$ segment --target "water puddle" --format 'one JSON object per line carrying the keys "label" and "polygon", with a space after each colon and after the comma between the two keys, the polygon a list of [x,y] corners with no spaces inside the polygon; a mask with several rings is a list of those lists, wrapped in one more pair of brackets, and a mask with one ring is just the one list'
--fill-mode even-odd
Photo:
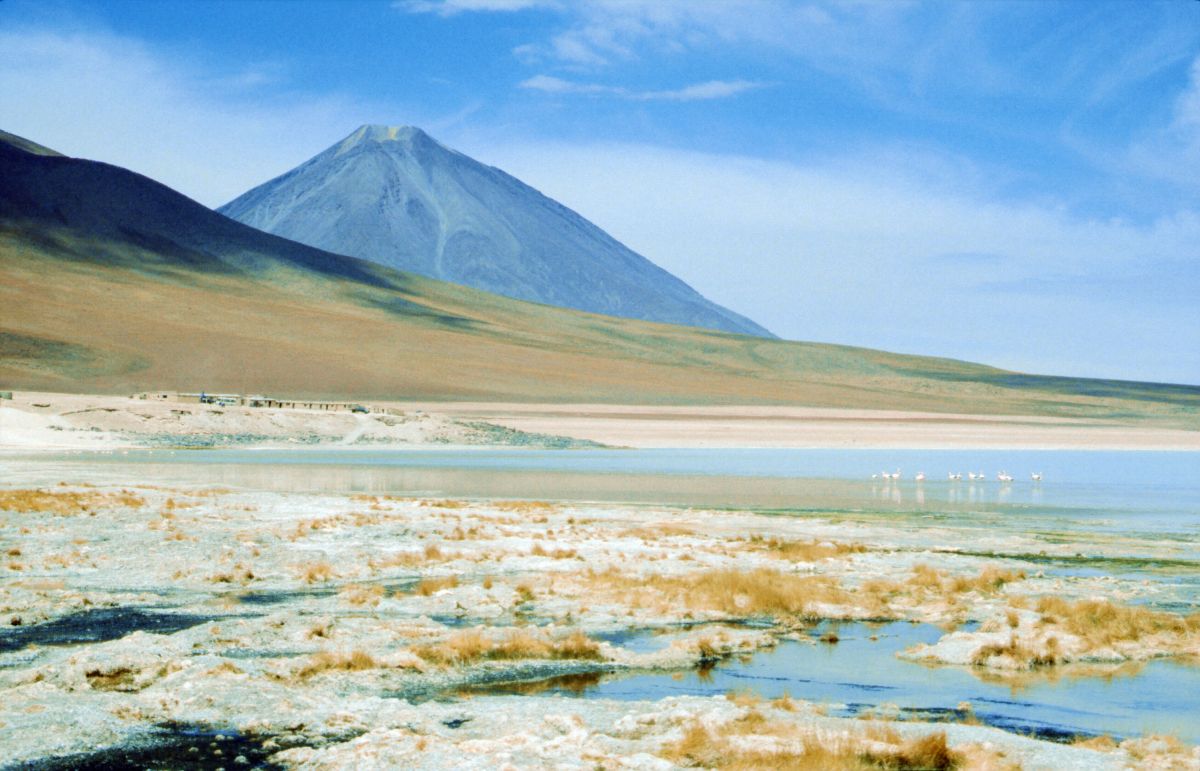
{"label": "water puddle", "polygon": [[[785,695],[831,705],[830,714],[851,716],[871,712],[930,720],[962,720],[971,714],[981,722],[1015,732],[1051,739],[1106,733],[1120,737],[1169,732],[1190,743],[1200,743],[1200,669],[1162,659],[1109,677],[1072,677],[1069,669],[1057,677],[1031,676],[1019,684],[981,679],[973,669],[955,667],[930,667],[896,658],[896,653],[917,643],[933,643],[944,633],[934,626],[892,622],[879,624],[825,622],[809,630],[814,642],[831,630],[839,637],[836,643],[785,641],[772,650],[731,658],[711,666],[682,673],[588,674],[517,683],[510,682],[469,688],[472,693],[543,695],[624,700],[656,700],[669,696],[711,696],[746,690],[768,699]],[[613,636],[612,642],[638,650],[652,650],[662,636],[643,632]]]}
{"label": "water puddle", "polygon": [[214,771],[221,768],[256,769],[263,771],[283,770],[283,766],[269,762],[270,755],[283,749],[302,745],[298,742],[288,743],[276,736],[276,746],[268,750],[261,746],[266,737],[249,737],[229,731],[221,732],[185,726],[172,726],[160,728],[129,743],[93,752],[62,756],[23,763],[19,767],[24,771],[74,771],[81,768],[90,771],[125,771],[129,769],[168,769],[182,771]]}
{"label": "water puddle", "polygon": [[313,598],[324,598],[336,595],[337,589],[311,589],[309,590],[253,590],[235,595],[235,599],[240,603],[257,606],[271,605]]}
{"label": "water puddle", "polygon": [[137,607],[126,606],[111,608],[97,608],[79,612],[44,623],[0,630],[0,652],[20,650],[30,645],[55,646],[108,641],[121,638],[135,631],[145,631],[160,634],[171,634],[225,616],[154,612]]}

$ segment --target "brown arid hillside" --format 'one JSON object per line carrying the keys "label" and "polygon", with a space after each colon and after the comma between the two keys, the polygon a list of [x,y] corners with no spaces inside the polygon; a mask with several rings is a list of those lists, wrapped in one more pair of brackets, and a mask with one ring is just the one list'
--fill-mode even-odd
{"label": "brown arid hillside", "polygon": [[602,316],[513,300],[307,247],[236,223],[145,177],[106,164],[63,157],[9,134],[0,137],[0,388],[113,393],[153,389],[228,391],[388,400],[484,400],[645,404],[765,404],[1092,418],[1200,429],[1200,387],[1024,375],[972,363],[831,345],[783,341]]}

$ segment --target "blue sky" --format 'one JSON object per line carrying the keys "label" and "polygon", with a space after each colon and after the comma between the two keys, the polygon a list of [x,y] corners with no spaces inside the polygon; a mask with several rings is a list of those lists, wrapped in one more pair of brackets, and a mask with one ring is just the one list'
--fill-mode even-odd
{"label": "blue sky", "polygon": [[133,167],[213,207],[301,162],[366,122],[421,125],[446,144],[504,169],[577,210],[713,299],[750,316],[784,336],[964,358],[1026,371],[1200,383],[1200,2],[1073,2],[931,3],[621,0],[402,0],[398,2],[62,2],[55,0],[0,1],[0,126],[65,152]]}

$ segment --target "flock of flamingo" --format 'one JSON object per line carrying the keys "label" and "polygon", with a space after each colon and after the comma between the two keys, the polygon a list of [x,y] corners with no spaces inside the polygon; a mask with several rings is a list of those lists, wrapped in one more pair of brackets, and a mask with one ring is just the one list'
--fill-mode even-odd
{"label": "flock of flamingo", "polygon": [[[903,476],[898,468],[895,472],[883,472],[871,475],[871,479],[880,479],[892,481],[899,481]],[[1008,483],[1014,481],[1014,476],[1005,471],[999,471],[996,475],[996,480],[1003,483]],[[969,481],[987,481],[987,475],[983,472],[968,472],[967,476]],[[960,481],[964,478],[962,472],[948,472],[947,477],[948,481]],[[1030,477],[1033,482],[1041,482],[1043,478],[1042,472],[1031,472]],[[924,471],[917,473],[914,478],[918,482],[925,481],[926,477]]]}

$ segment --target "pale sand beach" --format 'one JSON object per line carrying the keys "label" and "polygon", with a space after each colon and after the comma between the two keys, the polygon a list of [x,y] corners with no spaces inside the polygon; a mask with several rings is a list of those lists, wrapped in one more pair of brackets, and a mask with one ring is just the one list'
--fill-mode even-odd
{"label": "pale sand beach", "polygon": [[463,419],[483,420],[519,430],[585,439],[609,445],[643,448],[724,448],[747,447],[778,448],[888,448],[933,449],[986,448],[1200,450],[1200,432],[1095,420],[1028,416],[1000,416],[876,410],[757,406],[642,406],[638,405],[402,402],[389,405],[406,410],[422,410]]}
{"label": "pale sand beach", "polygon": [[13,400],[0,402],[0,449],[50,449],[182,445],[226,446],[318,444],[325,447],[465,445],[566,446],[574,442],[636,448],[815,448],[1200,450],[1200,431],[1088,419],[774,406],[667,406],[580,404],[450,402],[365,402],[371,414],[305,409],[237,407],[139,399],[120,396],[17,392]]}

